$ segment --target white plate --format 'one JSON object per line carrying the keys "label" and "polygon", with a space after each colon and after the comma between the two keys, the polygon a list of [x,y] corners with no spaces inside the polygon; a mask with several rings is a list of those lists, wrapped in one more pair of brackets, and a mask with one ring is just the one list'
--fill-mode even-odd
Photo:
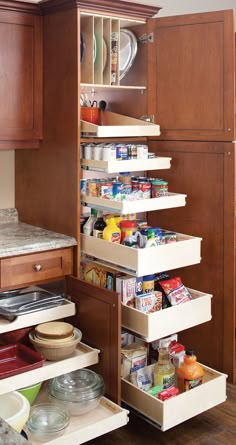
{"label": "white plate", "polygon": [[121,29],[120,34],[120,60],[119,77],[120,81],[127,73],[131,67],[133,63],[137,53],[137,39],[134,33],[131,31],[127,29]]}

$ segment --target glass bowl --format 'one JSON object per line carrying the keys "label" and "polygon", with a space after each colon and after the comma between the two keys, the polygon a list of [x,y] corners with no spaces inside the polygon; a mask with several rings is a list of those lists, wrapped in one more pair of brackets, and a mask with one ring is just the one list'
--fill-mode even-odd
{"label": "glass bowl", "polygon": [[49,440],[59,437],[63,435],[70,422],[70,414],[67,408],[55,403],[42,403],[33,406],[30,411],[29,417],[26,423],[27,428],[29,433],[35,440],[43,442]]}
{"label": "glass bowl", "polygon": [[63,403],[70,411],[70,413],[76,415],[83,414],[92,410],[98,405],[99,401],[104,394],[105,390],[104,380],[100,375],[89,369],[80,369],[70,373],[64,374],[58,377],[56,377],[48,381],[46,389],[48,395],[51,400]]}

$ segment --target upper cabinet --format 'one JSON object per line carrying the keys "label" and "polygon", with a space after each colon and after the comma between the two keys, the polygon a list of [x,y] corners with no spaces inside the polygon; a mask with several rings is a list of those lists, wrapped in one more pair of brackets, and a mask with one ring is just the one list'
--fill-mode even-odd
{"label": "upper cabinet", "polygon": [[39,141],[42,137],[42,34],[40,10],[36,5],[17,3],[19,2],[1,2],[0,13],[0,149],[13,148],[34,148],[39,145]]}
{"label": "upper cabinet", "polygon": [[235,62],[234,15],[232,10],[162,18],[148,21],[148,33],[151,42],[148,46],[148,87],[149,94],[148,99],[149,113],[154,115],[161,128],[161,139],[170,140],[188,140],[231,141],[235,139]]}

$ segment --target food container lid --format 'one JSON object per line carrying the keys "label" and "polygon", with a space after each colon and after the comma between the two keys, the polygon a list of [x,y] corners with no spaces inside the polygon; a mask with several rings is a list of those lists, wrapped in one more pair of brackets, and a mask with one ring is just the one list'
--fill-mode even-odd
{"label": "food container lid", "polygon": [[59,400],[74,402],[79,402],[96,399],[98,397],[104,394],[104,383],[103,379],[100,375],[89,369],[81,369],[54,378],[49,380],[47,386],[47,390],[48,394]]}

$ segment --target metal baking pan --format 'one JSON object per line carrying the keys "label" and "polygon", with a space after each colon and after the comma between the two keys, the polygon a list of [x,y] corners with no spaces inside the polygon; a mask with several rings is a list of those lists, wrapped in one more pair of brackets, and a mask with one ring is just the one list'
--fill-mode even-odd
{"label": "metal baking pan", "polygon": [[39,290],[24,293],[14,296],[3,298],[0,299],[0,315],[6,315],[15,316],[22,315],[44,309],[46,309],[63,304],[65,301],[65,297],[62,295],[49,294],[51,293],[42,290],[38,291]]}

